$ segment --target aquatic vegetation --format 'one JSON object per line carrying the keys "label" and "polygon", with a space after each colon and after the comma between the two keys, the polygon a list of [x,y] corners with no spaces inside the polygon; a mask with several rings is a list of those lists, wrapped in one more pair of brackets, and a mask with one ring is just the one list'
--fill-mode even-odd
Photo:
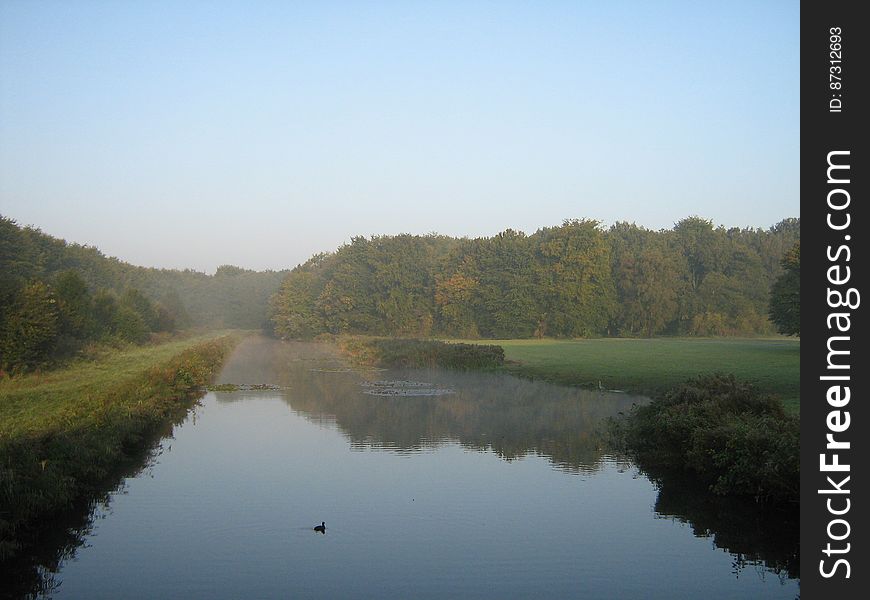
{"label": "aquatic vegetation", "polygon": [[455,390],[441,386],[423,382],[403,380],[381,380],[377,381],[367,381],[360,384],[364,388],[363,393],[368,395],[377,396],[422,396],[427,397],[454,394]]}
{"label": "aquatic vegetation", "polygon": [[358,366],[353,367],[345,367],[323,368],[314,368],[308,369],[312,372],[327,373],[359,373],[372,372],[385,371],[386,368]]}
{"label": "aquatic vegetation", "polygon": [[91,494],[117,465],[140,450],[150,433],[174,416],[187,411],[191,401],[211,379],[238,340],[238,336],[223,336],[189,343],[166,358],[161,347],[136,353],[137,368],[126,372],[106,372],[107,364],[82,366],[65,373],[54,373],[41,380],[27,379],[11,382],[0,390],[0,517],[0,563],[25,549],[37,524]]}
{"label": "aquatic vegetation", "polygon": [[244,384],[223,383],[219,384],[207,385],[204,389],[211,392],[225,392],[248,391],[259,391],[263,390],[268,391],[273,391],[287,389],[286,387],[277,385],[264,383],[254,384]]}
{"label": "aquatic vegetation", "polygon": [[205,390],[213,392],[216,391],[225,392],[229,392],[238,391],[239,387],[238,385],[230,383],[224,383],[222,384],[217,384],[209,385],[205,386]]}
{"label": "aquatic vegetation", "polygon": [[504,351],[501,346],[476,344],[454,343],[433,340],[356,337],[345,337],[338,340],[339,348],[359,364],[401,368],[439,367],[454,369],[483,369],[501,367],[504,363]]}

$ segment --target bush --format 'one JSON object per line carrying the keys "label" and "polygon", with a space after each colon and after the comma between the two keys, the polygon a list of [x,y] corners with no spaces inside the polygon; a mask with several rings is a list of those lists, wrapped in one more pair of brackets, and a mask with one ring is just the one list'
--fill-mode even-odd
{"label": "bush", "polygon": [[757,500],[774,502],[797,501],[799,486],[799,421],[797,417],[787,415],[778,399],[760,393],[747,383],[737,381],[732,375],[715,374],[701,377],[683,384],[647,405],[638,407],[614,428],[625,447],[643,468],[645,464],[688,470],[694,474],[716,494],[750,496]]}
{"label": "bush", "polygon": [[0,334],[0,368],[32,368],[47,362],[55,347],[59,333],[57,303],[51,290],[47,285],[39,281],[32,281],[23,288],[10,310]]}
{"label": "bush", "polygon": [[499,367],[504,364],[504,351],[502,346],[455,343],[448,343],[430,340],[366,338],[352,337],[342,339],[339,343],[341,349],[359,363],[384,367],[408,368],[437,367],[456,369],[474,369]]}
{"label": "bush", "polygon": [[115,333],[120,339],[131,342],[140,344],[147,340],[149,331],[146,323],[142,316],[133,309],[125,305],[121,305],[116,312],[113,324],[113,329]]}

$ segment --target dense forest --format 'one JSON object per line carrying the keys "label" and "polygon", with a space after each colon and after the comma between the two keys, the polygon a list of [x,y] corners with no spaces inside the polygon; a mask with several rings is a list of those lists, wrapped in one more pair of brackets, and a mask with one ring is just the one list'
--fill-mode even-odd
{"label": "dense forest", "polygon": [[183,271],[140,267],[103,255],[97,248],[64,242],[31,227],[21,227],[13,220],[0,215],[0,371],[31,367],[68,356],[90,341],[144,341],[151,333],[191,327],[260,329],[266,323],[268,298],[276,292],[287,272],[257,272],[226,265],[219,268],[213,276],[187,269]]}
{"label": "dense forest", "polygon": [[[691,335],[750,335],[774,333],[771,313],[783,333],[799,334],[799,219],[786,219],[768,229],[725,229],[697,216],[681,220],[670,230],[653,231],[630,223],[617,223],[607,230],[593,220],[568,220],[559,226],[542,228],[530,235],[509,229],[490,238],[460,239],[432,234],[356,237],[333,253],[319,254],[291,271],[256,272],[224,264],[212,276],[199,272],[138,267],[104,255],[97,248],[68,243],[0,216],[0,370],[31,367],[70,355],[88,341],[117,339],[141,343],[152,333],[192,327],[268,328],[284,338],[311,338],[323,333],[355,333],[401,336],[445,336],[471,338]],[[780,301],[771,304],[771,289],[779,290]]]}
{"label": "dense forest", "polygon": [[273,331],[284,338],[308,338],[324,333],[491,338],[687,335],[759,335],[777,331],[769,317],[771,288],[783,275],[783,259],[800,240],[800,219],[786,219],[766,230],[717,227],[709,220],[694,216],[680,220],[672,229],[655,231],[622,221],[605,230],[594,220],[566,220],[561,226],[545,227],[530,235],[509,229],[490,238],[460,239],[436,235],[411,235],[356,237],[333,253],[319,254],[290,272],[271,302]]}

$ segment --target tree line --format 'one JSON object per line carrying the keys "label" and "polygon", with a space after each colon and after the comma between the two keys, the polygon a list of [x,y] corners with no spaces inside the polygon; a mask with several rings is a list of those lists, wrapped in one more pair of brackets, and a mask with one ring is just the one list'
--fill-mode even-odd
{"label": "tree line", "polygon": [[784,275],[783,259],[800,239],[800,219],[786,219],[767,229],[717,227],[709,220],[694,216],[680,220],[672,229],[655,231],[623,221],[605,229],[595,220],[566,220],[559,226],[542,228],[530,235],[509,229],[490,238],[458,239],[436,234],[356,237],[333,253],[318,254],[289,273],[270,303],[273,332],[284,338],[310,338],[323,333],[356,333],[397,336],[447,336],[465,338],[497,338],[686,335],[753,335],[774,333],[776,327],[770,318],[770,288]]}
{"label": "tree line", "polygon": [[266,328],[287,338],[310,338],[323,333],[355,333],[416,337],[436,335],[467,338],[692,335],[747,335],[773,333],[775,326],[784,333],[799,334],[799,219],[786,219],[767,229],[726,229],[700,217],[682,219],[670,230],[653,231],[630,223],[618,223],[605,230],[596,220],[567,220],[559,226],[542,228],[531,235],[509,229],[493,237],[469,239],[435,235],[412,235],[356,237],[333,253],[318,254],[291,271],[256,272],[229,265],[221,266],[213,276],[196,271],[143,268],[103,255],[97,248],[62,241],[0,215],[0,369],[34,366],[69,355],[88,341],[114,339],[139,341],[154,332],[191,327]]}
{"label": "tree line", "polygon": [[89,341],[122,341],[141,343],[147,340],[150,333],[175,330],[175,320],[164,307],[151,301],[135,288],[129,288],[120,296],[108,289],[99,289],[92,293],[81,276],[76,271],[63,271],[48,282],[33,278],[6,295],[9,301],[2,306],[2,336],[0,340],[0,370],[19,370],[31,368],[71,355]]}
{"label": "tree line", "polygon": [[268,298],[277,291],[286,273],[274,271],[256,272],[229,265],[220,266],[214,275],[188,270],[157,269],[135,266],[104,255],[96,248],[67,242],[48,235],[33,227],[22,227],[13,220],[0,215],[0,370],[29,368],[67,357],[88,342],[118,340],[138,342],[148,338],[151,333],[195,326],[213,328],[262,328],[267,321]]}

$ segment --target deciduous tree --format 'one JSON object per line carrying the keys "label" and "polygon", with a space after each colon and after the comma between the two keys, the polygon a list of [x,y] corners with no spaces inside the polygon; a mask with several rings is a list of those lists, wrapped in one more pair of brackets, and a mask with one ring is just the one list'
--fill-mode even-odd
{"label": "deciduous tree", "polygon": [[785,256],[782,261],[783,273],[776,281],[771,291],[770,302],[770,316],[780,333],[799,336],[800,332],[800,244],[799,240]]}

